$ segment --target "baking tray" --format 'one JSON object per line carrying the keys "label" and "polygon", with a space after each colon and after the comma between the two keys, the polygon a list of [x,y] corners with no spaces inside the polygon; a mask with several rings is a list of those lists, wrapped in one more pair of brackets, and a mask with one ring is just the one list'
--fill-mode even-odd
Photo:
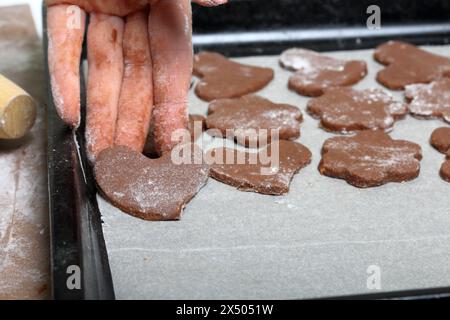
{"label": "baking tray", "polygon": [[[444,1],[416,1],[413,6],[410,1],[398,1],[394,6],[388,1],[369,2],[339,1],[301,1],[287,0],[274,2],[270,0],[236,0],[221,8],[209,9],[194,7],[195,50],[215,50],[233,57],[276,54],[289,47],[300,46],[322,51],[327,50],[344,50],[370,48],[386,40],[399,38],[418,44],[448,44],[450,26],[446,21],[449,11],[449,4]],[[95,183],[86,161],[83,145],[83,127],[76,133],[69,132],[57,117],[49,90],[48,127],[48,152],[50,215],[51,220],[53,293],[56,299],[113,299],[114,295],[111,273],[101,223],[101,216],[96,199]],[[450,288],[424,288],[417,290],[358,295],[351,298],[437,298],[450,296]],[[369,4],[379,4],[383,14],[381,30],[365,30],[365,10]],[[69,290],[66,285],[68,275],[66,268],[72,264],[82,267],[82,290]],[[297,19],[305,15],[309,19]],[[44,35],[44,47],[48,41]],[[83,96],[83,110],[85,105]]]}

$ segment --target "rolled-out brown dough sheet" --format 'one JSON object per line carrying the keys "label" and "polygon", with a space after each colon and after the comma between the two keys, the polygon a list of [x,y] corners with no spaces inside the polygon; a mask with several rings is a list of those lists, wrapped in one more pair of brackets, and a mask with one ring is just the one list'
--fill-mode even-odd
{"label": "rolled-out brown dough sheet", "polygon": [[[428,141],[432,131],[445,123],[439,120],[418,120],[409,116],[396,124],[391,134],[394,139],[404,139],[420,144],[424,156],[419,177],[413,181],[361,190],[349,185],[345,181],[321,176],[317,170],[323,141],[335,135],[318,128],[318,122],[305,112],[308,99],[288,90],[287,83],[292,73],[279,67],[277,56],[236,59],[241,62],[275,69],[275,79],[265,88],[257,93],[277,103],[287,103],[297,106],[303,111],[305,120],[302,126],[302,135],[298,141],[308,147],[313,153],[312,163],[294,177],[288,195],[280,197],[241,192],[232,187],[210,179],[208,183],[187,207],[180,222],[144,222],[122,213],[99,197],[100,206],[105,223],[104,228],[117,298],[219,299],[293,299],[448,286],[450,282],[450,187],[438,175],[443,156],[431,147]],[[375,80],[376,72],[383,68],[372,59],[373,50],[328,53],[335,58],[366,60],[370,74],[354,88],[382,88]],[[191,91],[190,100],[190,113],[206,114],[208,104],[199,100]],[[426,48],[430,51],[450,56],[450,46]],[[379,270],[379,285],[367,285],[370,276]],[[397,100],[403,100],[402,92],[392,92]]]}
{"label": "rolled-out brown dough sheet", "polygon": [[33,96],[38,102],[39,107],[37,120],[30,134],[18,141],[12,142],[0,141],[0,288],[0,299],[44,299],[50,297],[50,264],[49,247],[47,173],[44,110],[46,94],[41,41],[37,37],[29,6],[0,7],[0,73],[17,83]]}

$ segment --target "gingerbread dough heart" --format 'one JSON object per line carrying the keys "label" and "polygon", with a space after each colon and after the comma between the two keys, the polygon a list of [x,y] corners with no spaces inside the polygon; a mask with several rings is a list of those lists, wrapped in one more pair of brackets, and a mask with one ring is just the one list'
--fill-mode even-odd
{"label": "gingerbread dough heart", "polygon": [[[173,164],[170,152],[158,159],[150,159],[125,147],[114,147],[102,151],[97,160],[94,167],[96,181],[101,191],[112,204],[129,214],[146,220],[179,220],[184,207],[198,192],[207,181],[209,170],[206,164]],[[197,154],[202,151],[194,150]]]}
{"label": "gingerbread dough heart", "polygon": [[377,74],[377,81],[388,88],[395,90],[402,90],[407,85],[419,83],[427,83],[450,74],[450,59],[445,57],[430,53],[411,44],[397,41],[390,41],[377,47],[374,54],[374,58],[379,62],[387,66]]}
{"label": "gingerbread dough heart", "polygon": [[[236,139],[239,144],[254,147],[263,146],[271,141],[272,134],[272,130],[277,130],[280,139],[288,140],[297,139],[300,135],[300,124],[303,119],[302,113],[297,107],[286,104],[278,104],[274,103],[269,100],[256,95],[247,95],[240,98],[215,100],[209,106],[206,122],[208,129],[219,129],[223,137]],[[263,141],[267,143],[259,143]]]}
{"label": "gingerbread dough heart", "polygon": [[450,182],[450,127],[443,127],[435,130],[433,132],[430,139],[430,143],[440,152],[446,154],[447,157],[445,162],[441,166],[440,174],[443,179]]}
{"label": "gingerbread dough heart", "polygon": [[[214,149],[208,152],[210,154],[220,155],[224,164],[211,164],[210,176],[217,180],[229,185],[233,186],[243,191],[251,191],[263,194],[272,195],[282,195],[288,192],[291,181],[294,175],[311,162],[311,152],[304,146],[298,143],[291,141],[281,140],[273,143],[279,143],[279,162],[277,168],[270,167],[270,163],[265,165],[262,154],[265,150],[255,153],[243,152],[228,148]],[[266,150],[271,157],[271,145],[268,145]],[[237,159],[245,159],[242,164],[237,163]],[[233,163],[226,162],[225,159],[233,159]],[[252,157],[256,156],[256,160]],[[250,159],[254,160],[253,163]]]}
{"label": "gingerbread dough heart", "polygon": [[373,131],[368,130],[361,131],[354,136],[348,137],[336,137],[326,140],[323,146],[322,153],[322,159],[319,165],[319,170],[321,174],[331,177],[343,179],[353,186],[363,188],[379,186],[391,182],[402,182],[414,179],[419,175],[420,169],[420,161],[422,157],[420,146],[412,142],[401,140],[393,140],[389,135],[382,131]]}
{"label": "gingerbread dough heart", "polygon": [[365,77],[367,73],[367,64],[363,61],[345,61],[326,56],[310,50],[297,48],[293,48],[283,52],[280,58],[280,63],[284,68],[297,72],[289,79],[289,88],[302,95],[309,96],[321,96],[327,88],[349,86],[357,83]]}
{"label": "gingerbread dough heart", "polygon": [[194,66],[193,73],[202,80],[197,84],[195,91],[198,97],[206,101],[210,101],[215,99],[232,98],[240,97],[244,95],[258,91],[266,86],[274,77],[274,71],[269,68],[265,68],[246,65],[234,62],[217,53],[209,52],[202,52],[194,56]]}
{"label": "gingerbread dough heart", "polygon": [[342,87],[343,88],[331,88],[324,93],[321,97],[315,98],[310,100],[307,107],[308,112],[314,117],[320,119],[320,123],[323,128],[329,131],[344,133],[370,129],[372,130],[377,129],[388,130],[392,128],[396,120],[404,117],[408,111],[406,106],[402,103],[395,101],[392,96],[379,89],[356,90]]}
{"label": "gingerbread dough heart", "polygon": [[405,86],[405,96],[409,102],[409,110],[412,115],[424,118],[441,118],[450,123],[450,78],[444,78],[434,81],[429,84],[416,84]]}

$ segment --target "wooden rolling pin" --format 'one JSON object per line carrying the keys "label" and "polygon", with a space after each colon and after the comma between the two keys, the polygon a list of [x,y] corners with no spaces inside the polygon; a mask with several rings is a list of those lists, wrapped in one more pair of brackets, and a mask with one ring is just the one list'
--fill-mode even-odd
{"label": "wooden rolling pin", "polygon": [[32,127],[36,119],[37,105],[33,98],[17,85],[0,74],[0,139],[17,139],[26,135]]}

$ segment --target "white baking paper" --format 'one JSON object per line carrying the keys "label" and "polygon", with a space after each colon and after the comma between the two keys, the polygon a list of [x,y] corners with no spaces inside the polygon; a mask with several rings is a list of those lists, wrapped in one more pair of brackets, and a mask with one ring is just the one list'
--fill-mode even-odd
{"label": "white baking paper", "polygon": [[[429,137],[435,128],[447,125],[441,120],[418,120],[409,116],[396,124],[391,134],[395,138],[409,140],[420,144],[424,150],[420,177],[410,182],[399,184],[393,183],[370,189],[357,189],[344,181],[321,176],[317,169],[323,142],[334,135],[318,128],[318,121],[311,118],[304,110],[308,99],[288,90],[287,83],[291,73],[278,67],[278,56],[241,58],[237,61],[260,66],[273,67],[276,73],[275,80],[258,94],[277,102],[297,105],[304,113],[300,142],[307,146],[313,153],[313,163],[294,177],[289,195],[276,197],[238,191],[234,188],[211,179],[187,207],[180,222],[146,222],[124,214],[99,197],[99,202],[105,223],[104,228],[116,293],[119,299],[291,299],[320,297],[445,286],[450,286],[450,184],[440,179],[438,171],[445,157],[429,145]],[[383,67],[372,60],[372,50],[331,53],[333,57],[367,60],[370,74],[355,88],[382,87],[374,81],[376,72]],[[190,93],[190,112],[206,114],[207,104]],[[427,48],[434,52],[450,56],[450,46]],[[399,99],[403,99],[402,92],[392,92]]]}

